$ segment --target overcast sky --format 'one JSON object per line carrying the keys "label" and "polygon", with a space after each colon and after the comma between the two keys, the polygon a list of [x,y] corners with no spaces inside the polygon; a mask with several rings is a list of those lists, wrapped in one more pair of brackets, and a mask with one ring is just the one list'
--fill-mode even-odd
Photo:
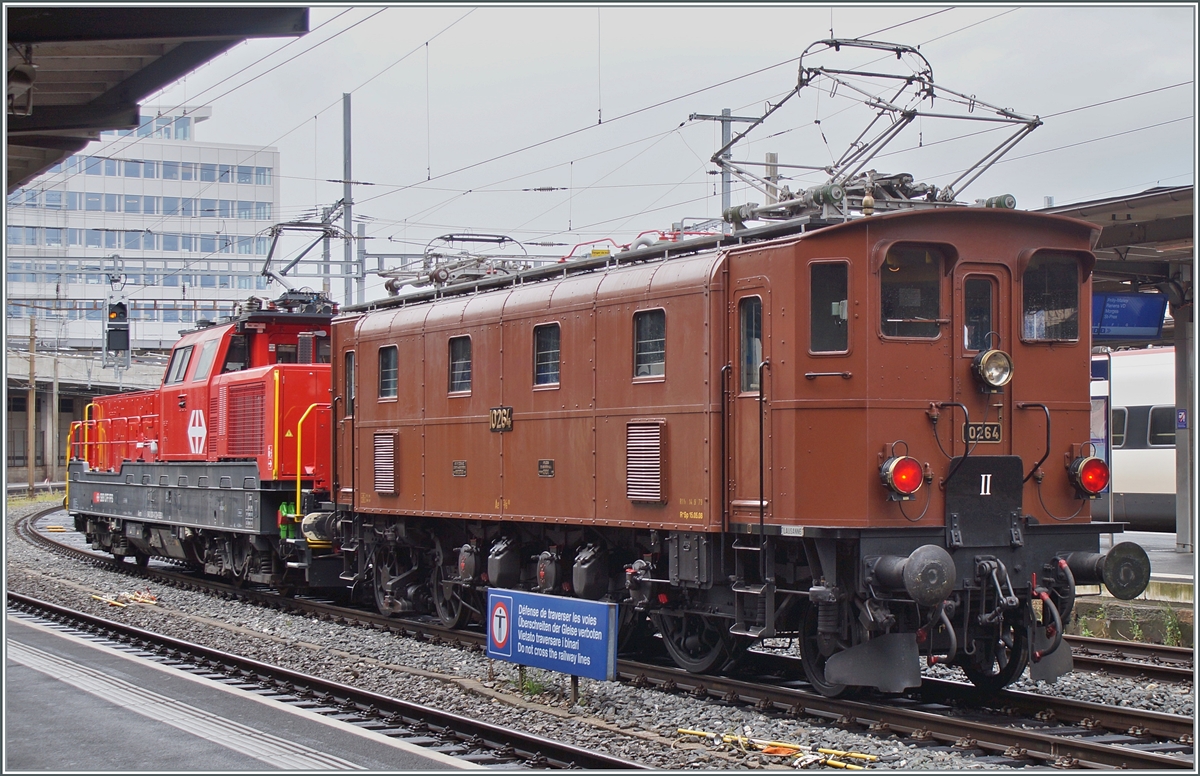
{"label": "overcast sky", "polygon": [[[367,219],[371,253],[420,252],[433,237],[453,232],[500,233],[525,241],[579,242],[605,237],[627,244],[642,230],[665,229],[684,218],[716,217],[720,210],[719,184],[708,159],[720,145],[720,127],[714,121],[688,120],[691,113],[757,116],[796,86],[797,58],[810,43],[829,37],[865,37],[921,47],[938,84],[1046,122],[961,195],[964,201],[1010,192],[1022,209],[1039,209],[1047,195],[1058,205],[1195,182],[1196,17],[1193,6],[1068,7],[968,5],[964,7],[690,6],[657,7],[536,6],[312,7],[309,34],[298,39],[248,40],[145,104],[212,104],[213,116],[196,128],[196,139],[279,148],[284,218],[292,218],[341,198],[342,168],[342,92],[353,93],[353,178],[374,185],[355,187],[356,215]],[[760,160],[770,151],[789,164],[826,164],[864,129],[871,114],[844,95],[805,89],[734,149],[734,158]],[[923,119],[911,125],[871,167],[942,186],[1001,141],[1001,131],[961,138],[988,126]],[[869,52],[841,53],[831,66],[884,68]],[[736,183],[732,203],[761,202],[763,196]],[[811,174],[791,183],[793,190],[821,182]],[[530,253],[566,252],[569,248],[530,247]]]}

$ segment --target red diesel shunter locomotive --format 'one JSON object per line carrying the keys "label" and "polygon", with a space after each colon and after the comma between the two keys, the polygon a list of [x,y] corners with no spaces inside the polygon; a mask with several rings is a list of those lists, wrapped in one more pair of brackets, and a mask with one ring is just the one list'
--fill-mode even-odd
{"label": "red diesel shunter locomotive", "polygon": [[[1089,445],[1090,276],[1096,227],[1069,218],[961,205],[879,214],[815,228],[787,222],[458,284],[344,310],[328,324],[294,312],[250,312],[181,339],[160,391],[103,400],[74,436],[69,508],[95,545],[120,554],[172,556],[227,575],[286,587],[352,585],[386,613],[433,612],[451,627],[477,620],[488,586],[619,602],[623,640],[656,631],[675,662],[695,672],[718,670],[759,638],[797,638],[809,681],[827,695],[860,685],[894,692],[920,683],[920,660],[956,664],[979,686],[993,690],[1014,680],[1028,663],[1037,679],[1070,671],[1069,649],[1058,647],[1078,586],[1104,583],[1118,598],[1136,597],[1149,581],[1149,563],[1142,548],[1126,542],[1101,555],[1098,536],[1121,527],[1090,522],[1089,503],[1107,485],[1107,469]],[[217,341],[213,363],[226,363],[238,337],[254,347],[243,369],[202,370],[204,341]],[[328,329],[330,363],[279,363],[280,346],[316,355]],[[207,408],[208,443],[187,447],[192,409]],[[234,389],[261,397],[249,406]]]}

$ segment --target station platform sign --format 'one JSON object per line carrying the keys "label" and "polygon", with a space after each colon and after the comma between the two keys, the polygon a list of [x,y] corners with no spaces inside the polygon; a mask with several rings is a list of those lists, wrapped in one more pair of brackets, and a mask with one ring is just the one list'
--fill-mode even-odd
{"label": "station platform sign", "polygon": [[493,588],[488,591],[487,614],[487,657],[527,666],[605,681],[616,679],[617,605],[580,599]]}

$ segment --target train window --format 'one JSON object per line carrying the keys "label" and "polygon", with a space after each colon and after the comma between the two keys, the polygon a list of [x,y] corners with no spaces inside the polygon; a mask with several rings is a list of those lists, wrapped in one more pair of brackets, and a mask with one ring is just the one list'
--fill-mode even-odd
{"label": "train window", "polygon": [[940,335],[941,313],[941,282],[944,259],[941,251],[934,247],[905,245],[892,247],[888,252],[881,270],[881,329],[884,336],[912,338],[936,338]]}
{"label": "train window", "polygon": [[1173,446],[1175,442],[1175,406],[1155,406],[1150,409],[1149,418],[1148,440],[1151,447],[1160,447]]}
{"label": "train window", "polygon": [[469,337],[456,337],[449,340],[450,359],[449,392],[465,392],[471,390],[471,376],[472,364],[471,341]]}
{"label": "train window", "polygon": [[175,384],[183,381],[189,364],[193,346],[191,345],[178,349],[173,353],[167,369],[167,378],[164,384]]}
{"label": "train window", "polygon": [[297,344],[275,344],[276,363],[280,364],[287,363],[297,363],[298,359],[298,348]]}
{"label": "train window", "polygon": [[560,379],[560,328],[558,323],[534,327],[534,385],[549,385],[558,384]]}
{"label": "train window", "polygon": [[989,332],[994,331],[993,318],[993,286],[989,279],[981,277],[970,277],[964,283],[964,348],[969,351],[986,350],[989,346]]}
{"label": "train window", "polygon": [[740,349],[740,389],[742,393],[759,391],[759,365],[762,360],[762,305],[761,298],[754,296],[743,298],[739,303]]}
{"label": "train window", "polygon": [[201,381],[205,379],[209,376],[214,359],[217,345],[219,341],[214,339],[204,343],[200,352],[197,365],[193,377],[193,381]]}
{"label": "train window", "polygon": [[315,338],[316,352],[315,363],[326,364],[331,363],[331,342],[329,336],[320,336],[324,332],[320,332]]}
{"label": "train window", "polygon": [[1113,408],[1111,412],[1111,447],[1118,448],[1123,446],[1125,442],[1125,434],[1128,414],[1126,408],[1122,407],[1118,408]]}
{"label": "train window", "polygon": [[840,263],[818,263],[810,266],[810,350],[815,353],[830,352],[844,352],[848,350],[848,264]]}
{"label": "train window", "polygon": [[248,361],[248,352],[246,339],[245,335],[231,335],[224,366],[223,364],[222,373],[238,371],[246,368]]}
{"label": "train window", "polygon": [[398,350],[396,345],[379,349],[379,381],[378,398],[396,398],[398,394]]}
{"label": "train window", "polygon": [[354,351],[349,351],[345,353],[344,364],[345,369],[344,380],[345,416],[354,416],[354,410],[356,392],[355,371],[355,355]]}
{"label": "train window", "polygon": [[1023,339],[1033,341],[1073,341],[1079,338],[1079,275],[1078,262],[1074,257],[1060,254],[1040,253],[1032,258],[1023,275]]}
{"label": "train window", "polygon": [[636,312],[634,316],[635,342],[635,352],[634,377],[665,376],[665,311],[661,309]]}

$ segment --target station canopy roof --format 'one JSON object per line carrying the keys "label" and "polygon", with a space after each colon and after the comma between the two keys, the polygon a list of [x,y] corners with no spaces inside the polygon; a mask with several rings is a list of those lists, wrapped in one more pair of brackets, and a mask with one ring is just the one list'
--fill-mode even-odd
{"label": "station canopy roof", "polygon": [[1194,186],[1153,188],[1138,194],[1047,208],[1038,211],[1080,218],[1103,228],[1094,250],[1098,260],[1095,270],[1097,288],[1130,281],[1143,285],[1163,283],[1171,279],[1180,264],[1192,264],[1194,259]]}
{"label": "station canopy roof", "polygon": [[10,7],[5,8],[7,27],[7,82],[8,92],[6,185],[9,193],[98,137],[101,130],[134,129],[140,120],[138,102],[248,38],[304,35],[308,30],[308,8],[291,7],[114,7]]}

